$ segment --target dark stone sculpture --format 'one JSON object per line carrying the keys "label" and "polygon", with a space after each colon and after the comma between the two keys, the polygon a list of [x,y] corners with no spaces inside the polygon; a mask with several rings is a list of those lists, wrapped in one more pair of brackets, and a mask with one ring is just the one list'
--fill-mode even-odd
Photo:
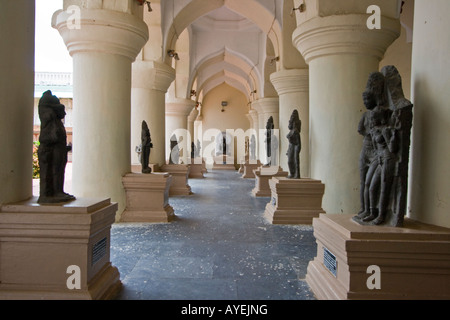
{"label": "dark stone sculpture", "polygon": [[149,163],[151,148],[153,148],[153,143],[152,145],[150,131],[146,122],[142,120],[141,141],[141,153],[140,157],[142,168],[142,173],[148,174],[152,172],[152,170],[149,166]]}
{"label": "dark stone sculpture", "polygon": [[256,139],[254,134],[252,134],[250,141],[250,159],[252,160],[256,160]]}
{"label": "dark stone sculpture", "polygon": [[71,146],[67,144],[67,135],[62,121],[66,115],[65,106],[61,104],[59,99],[49,90],[44,92],[39,102],[38,111],[41,123],[41,130],[39,139],[40,143],[38,150],[38,157],[40,169],[40,195],[37,203],[59,203],[74,200],[74,196],[64,192],[65,169],[67,162],[67,153],[71,150]]}
{"label": "dark stone sculpture", "polygon": [[264,165],[267,166],[271,166],[272,164],[271,158],[272,152],[272,142],[274,125],[273,118],[274,117],[270,116],[266,124],[266,136],[265,140],[266,146],[266,152],[267,160],[268,162]]}
{"label": "dark stone sculpture", "polygon": [[358,127],[358,132],[364,136],[363,145],[360,157],[361,203],[361,211],[352,219],[361,224],[382,225],[401,227],[406,213],[406,204],[408,171],[410,138],[412,123],[412,110],[413,106],[409,100],[405,99],[402,88],[401,79],[397,69],[393,66],[386,66],[379,72],[375,72],[370,74],[366,89],[363,95],[364,104],[368,110],[363,115]]}
{"label": "dark stone sculpture", "polygon": [[180,153],[178,145],[178,140],[175,134],[173,134],[170,139],[170,151],[171,149],[169,160],[169,164],[179,164],[179,159]]}
{"label": "dark stone sculpture", "polygon": [[199,139],[197,141],[197,145],[195,151],[195,158],[197,158],[201,156],[201,143]]}
{"label": "dark stone sculpture", "polygon": [[300,162],[301,140],[300,134],[301,130],[301,121],[299,117],[298,111],[295,109],[292,113],[290,118],[288,127],[290,131],[287,136],[289,143],[288,149],[286,154],[288,158],[288,162],[289,172],[288,178],[293,179],[300,179]]}

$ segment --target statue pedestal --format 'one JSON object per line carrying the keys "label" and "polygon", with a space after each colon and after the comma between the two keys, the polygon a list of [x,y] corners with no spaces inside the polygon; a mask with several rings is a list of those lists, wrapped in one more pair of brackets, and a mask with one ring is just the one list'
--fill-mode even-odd
{"label": "statue pedestal", "polygon": [[220,155],[215,157],[214,158],[213,170],[236,170],[236,168],[234,164],[234,158],[230,157],[232,156],[224,155]]}
{"label": "statue pedestal", "polygon": [[[115,220],[115,215],[118,207],[117,203],[111,203],[109,199],[90,199],[84,198],[61,204],[46,205],[37,203],[37,196],[23,202],[4,205],[0,208],[0,300],[7,299],[23,300],[58,299],[107,299],[114,298],[121,286],[120,275],[117,268],[112,266],[110,260],[110,229]],[[81,288],[69,289],[68,284],[79,284]],[[80,271],[71,271],[70,266],[75,266]]]}
{"label": "statue pedestal", "polygon": [[166,164],[161,167],[161,172],[168,172],[172,176],[172,180],[169,191],[169,196],[178,195],[188,195],[192,194],[191,188],[188,183],[190,167],[189,165],[175,164]]}
{"label": "statue pedestal", "polygon": [[195,159],[193,159],[191,160],[189,176],[187,177],[192,178],[204,178],[203,171],[203,163],[201,158],[197,160]]}
{"label": "statue pedestal", "polygon": [[171,184],[172,178],[168,173],[153,173],[149,174],[135,173],[125,174],[122,180],[126,193],[126,207],[121,217],[121,222],[139,222],[164,223],[172,221],[174,217],[174,210],[169,204],[168,200],[169,196],[169,189]]}
{"label": "statue pedestal", "polygon": [[269,182],[271,193],[271,201],[266,205],[265,216],[268,221],[274,224],[312,224],[312,219],[319,216],[320,213],[324,213],[322,206],[322,200],[325,186],[319,180],[307,179],[289,179],[285,177],[273,177]]}
{"label": "statue pedestal", "polygon": [[[306,280],[318,299],[414,299],[418,300],[427,299],[450,299],[450,229],[425,224],[405,218],[404,227],[362,226],[352,220],[353,215],[347,214],[321,214],[319,218],[314,219],[313,224],[317,245],[317,256],[308,264]],[[372,286],[377,283],[375,271],[368,270],[369,265],[378,267],[378,279],[379,289]]]}
{"label": "statue pedestal", "polygon": [[254,170],[257,169],[262,166],[261,162],[258,160],[253,160],[254,163],[249,163],[251,162],[247,161],[243,164],[243,171],[242,178],[255,178]]}
{"label": "statue pedestal", "polygon": [[253,170],[253,175],[255,179],[255,186],[252,191],[252,195],[256,197],[271,197],[271,190],[269,185],[269,181],[274,177],[287,177],[289,172],[282,171],[281,167],[276,168],[268,167],[269,168],[264,167],[260,167]]}

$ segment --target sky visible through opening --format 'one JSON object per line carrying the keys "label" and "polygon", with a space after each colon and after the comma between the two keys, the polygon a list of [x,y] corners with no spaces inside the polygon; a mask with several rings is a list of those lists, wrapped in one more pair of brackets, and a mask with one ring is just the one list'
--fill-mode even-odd
{"label": "sky visible through opening", "polygon": [[63,0],[36,0],[36,25],[35,64],[35,72],[72,72],[73,68],[72,59],[69,54],[61,36],[57,30],[52,28],[51,23],[52,17],[54,12],[63,8]]}

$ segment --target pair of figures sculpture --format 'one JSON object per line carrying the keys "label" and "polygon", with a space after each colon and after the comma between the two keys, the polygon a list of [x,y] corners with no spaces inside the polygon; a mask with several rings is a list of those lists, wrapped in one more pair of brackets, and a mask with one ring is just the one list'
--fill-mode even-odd
{"label": "pair of figures sculpture", "polygon": [[39,138],[40,145],[37,152],[40,169],[40,195],[38,199],[38,203],[57,203],[75,200],[74,196],[64,192],[65,169],[67,162],[68,151],[71,151],[71,145],[67,145],[67,137],[65,128],[63,122],[66,114],[64,105],[60,103],[60,100],[49,90],[43,93],[38,105],[38,112],[41,123],[41,130]]}
{"label": "pair of figures sculpture", "polygon": [[367,110],[363,115],[358,126],[358,131],[364,138],[359,161],[360,177],[360,197],[361,207],[360,212],[352,219],[361,224],[379,225],[384,224],[397,227],[402,226],[406,209],[406,204],[410,137],[412,123],[412,103],[404,98],[401,82],[401,78],[395,66],[386,66],[379,72],[374,72],[370,74],[363,96],[363,100]]}

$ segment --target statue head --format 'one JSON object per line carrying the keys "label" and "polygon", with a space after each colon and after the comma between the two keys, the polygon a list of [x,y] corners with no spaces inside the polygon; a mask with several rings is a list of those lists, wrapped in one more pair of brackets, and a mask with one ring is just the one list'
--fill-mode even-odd
{"label": "statue head", "polygon": [[53,111],[56,115],[58,119],[64,119],[64,118],[66,114],[64,105],[60,103],[60,101],[56,96],[52,94],[51,90],[46,90],[48,91],[44,92],[39,102],[39,107],[42,109],[46,109],[50,108],[49,111],[47,112],[51,112],[50,110],[54,110]]}
{"label": "statue head", "polygon": [[289,130],[297,129],[300,133],[301,129],[301,122],[297,109],[294,109],[291,115],[288,126]]}
{"label": "statue head", "polygon": [[385,99],[385,78],[383,74],[379,72],[372,72],[369,76],[367,83],[366,88],[362,95],[363,99],[365,105],[368,110],[372,110],[374,108],[378,105],[384,105]]}

